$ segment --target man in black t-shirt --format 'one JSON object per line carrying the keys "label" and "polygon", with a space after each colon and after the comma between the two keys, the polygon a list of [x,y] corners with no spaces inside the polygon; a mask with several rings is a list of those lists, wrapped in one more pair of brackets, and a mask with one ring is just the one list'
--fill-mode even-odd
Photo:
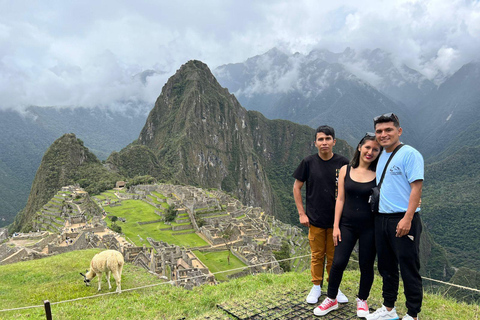
{"label": "man in black t-shirt", "polygon": [[[350,162],[345,157],[333,153],[333,147],[336,142],[334,128],[327,126],[321,126],[316,129],[315,142],[318,153],[305,157],[293,174],[295,180],[293,191],[295,202],[298,210],[300,223],[309,228],[308,238],[310,243],[311,253],[311,273],[313,286],[306,300],[309,304],[316,304],[321,294],[321,284],[323,280],[325,255],[327,259],[327,274],[329,274],[334,255],[333,232],[333,227],[338,174],[340,168]],[[339,290],[337,298],[338,302],[342,303],[348,302],[347,297]],[[306,182],[306,210],[304,209],[301,190]]]}

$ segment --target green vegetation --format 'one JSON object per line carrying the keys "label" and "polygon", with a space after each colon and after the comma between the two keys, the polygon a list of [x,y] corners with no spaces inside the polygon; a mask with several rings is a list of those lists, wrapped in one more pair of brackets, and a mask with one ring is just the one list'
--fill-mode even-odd
{"label": "green vegetation", "polygon": [[162,199],[166,199],[168,198],[163,195],[157,192],[154,191],[152,192],[151,193],[158,198]]}
{"label": "green vegetation", "polygon": [[[254,301],[265,304],[275,298],[289,292],[302,292],[300,299],[304,299],[303,293],[310,287],[310,271],[299,273],[290,272],[281,275],[269,274],[259,274],[236,279],[213,286],[206,285],[187,290],[162,283],[143,269],[127,263],[124,268],[122,279],[122,293],[96,297],[96,278],[90,287],[85,286],[79,273],[87,268],[93,255],[100,250],[88,250],[71,252],[42,259],[18,263],[11,265],[0,266],[0,293],[1,309],[35,306],[41,306],[37,308],[0,312],[0,319],[45,319],[45,314],[42,301],[47,299],[52,303],[85,297],[93,298],[66,302],[52,305],[53,319],[130,319],[134,320],[147,319],[157,320],[223,318],[228,316],[216,306],[234,302],[240,305]],[[467,320],[478,319],[480,312],[480,306],[457,302],[452,299],[425,292],[424,304],[420,315],[422,320],[453,319]],[[358,289],[359,271],[346,271],[342,283],[342,291],[353,299]],[[381,307],[381,281],[377,275],[368,303],[373,308]],[[400,316],[406,313],[404,297],[401,284],[397,309]],[[114,292],[115,286],[109,291],[104,278],[101,293]],[[124,291],[152,284],[159,285],[131,291]]]}
{"label": "green vegetation", "polygon": [[9,228],[9,232],[20,231],[30,231],[32,227],[32,220],[36,212],[44,205],[52,199],[63,186],[79,183],[87,192],[95,194],[112,188],[116,181],[120,179],[119,175],[107,171],[93,153],[92,154],[74,134],[65,134],[51,145],[45,154],[37,171],[26,206],[23,211],[16,216],[15,221]]}
{"label": "green vegetation", "polygon": [[[182,232],[176,232],[171,230],[171,226],[163,222],[159,222],[144,224],[139,224],[139,222],[148,222],[160,220],[162,218],[155,213],[156,208],[146,202],[139,200],[121,200],[120,205],[110,206],[104,206],[105,210],[108,214],[126,219],[126,222],[116,222],[125,236],[137,246],[150,246],[146,238],[150,237],[157,241],[162,241],[180,246],[191,247],[199,247],[209,245],[195,233],[179,234],[189,230],[182,230]],[[113,224],[109,227],[115,231]]]}
{"label": "green vegetation", "polygon": [[210,272],[215,273],[215,278],[219,281],[226,281],[229,279],[228,276],[245,270],[246,269],[229,271],[229,270],[241,268],[247,266],[235,256],[230,254],[228,250],[223,251],[207,252],[202,252],[195,249],[194,253],[208,268]]}
{"label": "green vegetation", "polygon": [[450,260],[455,267],[466,267],[480,272],[480,250],[480,237],[476,236],[480,233],[480,197],[480,186],[478,182],[480,177],[480,147],[474,148],[464,148],[441,161],[431,164],[426,167],[424,192],[422,198],[422,217],[434,241],[446,249]]}
{"label": "green vegetation", "polygon": [[291,261],[281,261],[279,260],[289,259],[290,257],[290,251],[288,243],[284,240],[282,243],[281,249],[278,251],[273,252],[276,259],[276,260],[280,261],[279,264],[282,269],[286,272],[287,272],[291,271],[290,262]]}
{"label": "green vegetation", "polygon": [[165,221],[170,222],[172,222],[176,217],[178,211],[176,210],[175,209],[174,205],[172,205],[167,208],[164,213],[165,215]]}

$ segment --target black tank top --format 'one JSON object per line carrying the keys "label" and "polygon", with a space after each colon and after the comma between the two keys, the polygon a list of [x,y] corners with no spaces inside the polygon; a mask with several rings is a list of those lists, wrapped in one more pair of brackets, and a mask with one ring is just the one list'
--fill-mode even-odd
{"label": "black tank top", "polygon": [[351,165],[348,165],[346,172],[344,185],[345,193],[345,201],[341,219],[341,224],[350,225],[363,225],[369,224],[373,225],[373,220],[374,218],[369,205],[368,200],[371,190],[377,184],[375,179],[369,182],[357,182],[351,179],[350,174]]}

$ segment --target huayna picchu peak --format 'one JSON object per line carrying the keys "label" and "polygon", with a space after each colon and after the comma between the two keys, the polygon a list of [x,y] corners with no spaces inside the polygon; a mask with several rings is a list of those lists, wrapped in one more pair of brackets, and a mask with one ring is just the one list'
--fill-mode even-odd
{"label": "huayna picchu peak", "polygon": [[[185,64],[168,80],[148,117],[145,125],[139,136],[137,143],[146,146],[157,156],[159,168],[151,164],[152,172],[142,172],[151,175],[155,172],[162,172],[157,178],[167,181],[220,189],[232,193],[248,205],[261,206],[269,213],[287,222],[297,222],[290,217],[295,207],[290,197],[293,180],[291,173],[305,155],[313,153],[314,129],[283,120],[269,120],[256,111],[247,111],[227,89],[221,87],[206,64],[199,61],[190,61]],[[339,140],[336,147],[336,152],[349,156],[352,149],[343,141]],[[126,158],[126,153],[132,153],[133,144],[116,155],[117,160]],[[106,162],[114,163],[119,172],[127,172],[120,161],[115,161],[111,158]],[[151,159],[151,156],[142,157]]]}

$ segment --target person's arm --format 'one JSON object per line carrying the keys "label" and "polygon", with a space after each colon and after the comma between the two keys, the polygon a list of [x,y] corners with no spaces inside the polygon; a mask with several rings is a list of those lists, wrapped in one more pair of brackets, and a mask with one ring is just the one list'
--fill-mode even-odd
{"label": "person's arm", "polygon": [[409,233],[411,226],[411,222],[420,201],[422,193],[423,180],[417,180],[409,184],[411,187],[411,192],[410,194],[408,207],[406,212],[404,218],[401,219],[397,225],[396,237],[401,237],[406,235]]}
{"label": "person's arm", "polygon": [[339,225],[342,214],[345,201],[345,194],[344,183],[346,174],[346,170],[347,166],[345,164],[340,170],[338,180],[338,190],[335,208],[335,215],[333,229],[333,242],[336,247],[341,240],[341,233],[339,227]]}
{"label": "person's arm", "polygon": [[309,227],[309,221],[304,209],[302,197],[301,192],[301,190],[304,184],[305,183],[296,179],[293,188],[293,193],[295,202],[299,215],[299,220],[301,224],[307,227]]}

